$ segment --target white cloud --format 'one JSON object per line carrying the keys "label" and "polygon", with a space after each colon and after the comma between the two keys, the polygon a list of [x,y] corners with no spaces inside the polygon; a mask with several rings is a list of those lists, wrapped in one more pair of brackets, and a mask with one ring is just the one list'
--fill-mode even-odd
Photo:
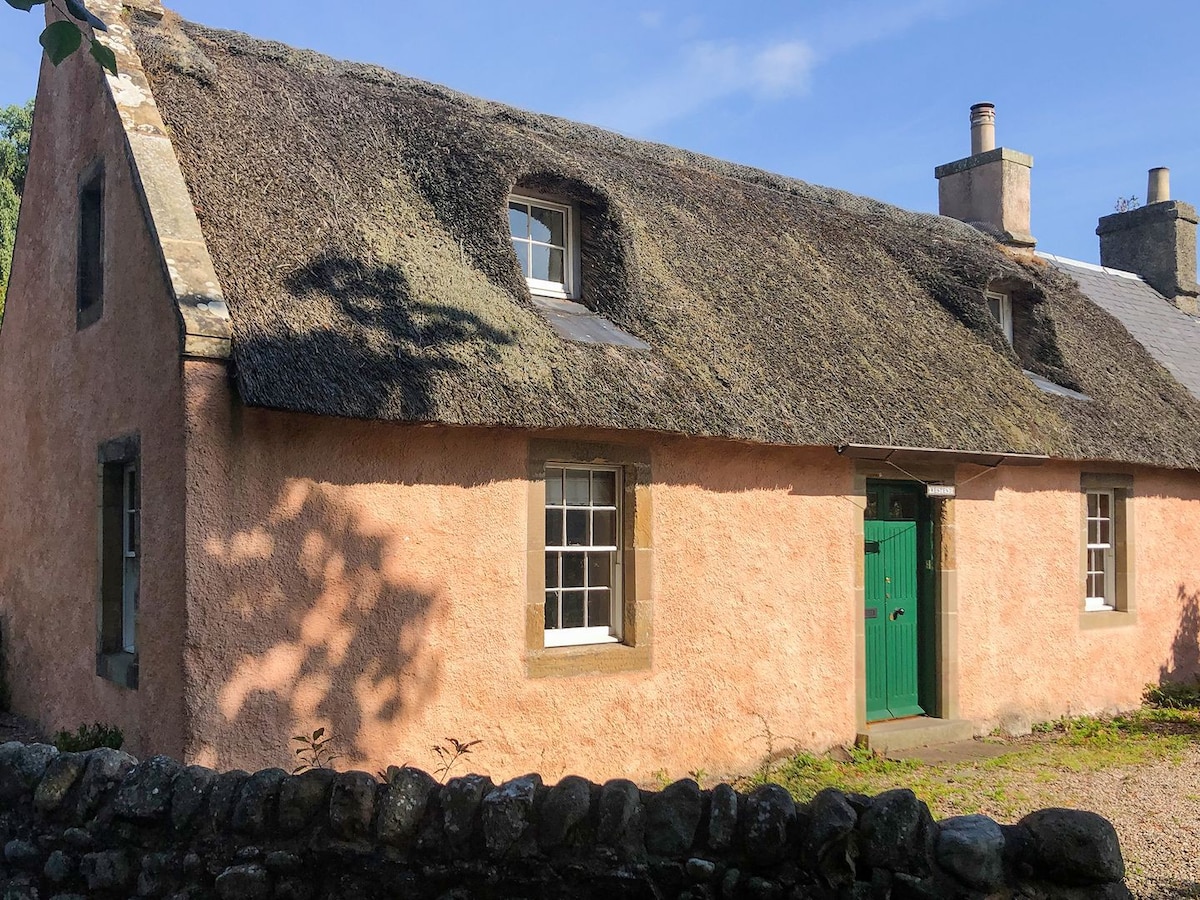
{"label": "white cloud", "polygon": [[832,57],[864,45],[891,38],[918,24],[934,19],[943,19],[965,12],[979,0],[913,0],[907,3],[897,3],[892,0],[864,0],[856,5],[843,7],[838,13],[818,22],[814,34],[814,43],[819,47],[824,58]]}
{"label": "white cloud", "polygon": [[[734,41],[690,40],[680,44],[669,65],[651,73],[637,86],[573,112],[573,117],[628,133],[644,135],[669,122],[684,118],[719,100],[739,96],[755,100],[776,101],[804,94],[810,87],[814,70],[824,61],[867,44],[890,38],[923,21],[962,11],[961,0],[915,0],[901,5],[891,0],[868,0],[838,7],[838,13],[811,24],[808,40],[798,36],[762,41]],[[653,12],[644,12],[639,17],[644,25],[663,21]]]}
{"label": "white cloud", "polygon": [[807,88],[809,75],[816,62],[816,56],[810,47],[802,41],[786,41],[763,48],[753,58],[751,68],[756,89],[772,96],[783,96],[793,91]]}
{"label": "white cloud", "polygon": [[630,91],[592,109],[581,111],[579,118],[632,133],[644,133],[664,123],[684,117],[717,100],[739,94],[760,98],[777,99],[802,92],[807,89],[815,56],[806,43],[796,40],[787,40],[756,47],[736,42],[699,41],[685,45],[678,64]]}
{"label": "white cloud", "polygon": [[664,14],[658,10],[644,10],[638,14],[638,20],[644,27],[652,29],[660,27],[663,23],[664,19]]}

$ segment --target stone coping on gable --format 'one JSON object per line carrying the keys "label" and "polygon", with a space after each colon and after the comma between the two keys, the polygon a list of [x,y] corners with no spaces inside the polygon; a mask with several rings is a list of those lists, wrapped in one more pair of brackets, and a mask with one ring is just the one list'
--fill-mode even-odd
{"label": "stone coping on gable", "polygon": [[192,200],[167,129],[160,114],[123,13],[127,5],[163,15],[162,6],[153,0],[91,0],[88,7],[106,23],[108,31],[95,33],[95,38],[116,53],[118,75],[102,74],[126,134],[129,161],[141,198],[151,236],[158,246],[162,264],[182,321],[182,355],[191,358],[228,359],[231,351],[231,318]]}

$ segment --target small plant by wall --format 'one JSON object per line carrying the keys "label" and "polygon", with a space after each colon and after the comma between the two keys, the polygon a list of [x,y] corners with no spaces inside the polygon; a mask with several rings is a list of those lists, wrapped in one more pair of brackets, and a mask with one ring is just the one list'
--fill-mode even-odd
{"label": "small plant by wall", "polygon": [[[0,614],[0,711],[9,711],[11,706],[11,684],[9,678],[8,641],[9,628],[7,615]],[[0,319],[2,319],[3,307],[3,300],[0,296]]]}
{"label": "small plant by wall", "polygon": [[293,776],[280,769],[222,773],[156,756],[141,763],[116,749],[61,753],[49,745],[0,744],[0,896],[15,898],[83,896],[105,900],[136,896],[233,900],[384,900],[458,900],[519,897],[612,900],[818,900],[888,898],[1129,898],[1116,832],[1102,816],[1071,810],[1042,810],[1009,827],[977,815],[936,822],[910,790],[892,790],[873,798],[826,789],[801,807],[779,786],[766,783],[743,795],[724,783],[706,792],[689,778],[649,792],[624,779],[599,785],[571,775],[550,787],[533,773],[498,784],[479,774],[451,778],[443,785],[417,768],[393,767],[384,783],[367,773],[314,768]]}
{"label": "small plant by wall", "polygon": [[1144,693],[1144,699],[1148,705],[1164,709],[1200,709],[1200,676],[1195,676],[1189,681],[1165,681],[1160,684],[1147,684]]}
{"label": "small plant by wall", "polygon": [[292,741],[301,745],[294,750],[297,764],[292,770],[292,774],[297,774],[314,769],[331,768],[333,763],[342,757],[331,749],[332,737],[326,735],[326,730],[323,726],[308,734],[293,736]]}
{"label": "small plant by wall", "polygon": [[90,725],[82,724],[73,732],[65,730],[58,731],[53,740],[54,745],[60,752],[83,752],[100,748],[107,748],[118,750],[123,746],[124,738],[123,732],[119,727],[97,722]]}

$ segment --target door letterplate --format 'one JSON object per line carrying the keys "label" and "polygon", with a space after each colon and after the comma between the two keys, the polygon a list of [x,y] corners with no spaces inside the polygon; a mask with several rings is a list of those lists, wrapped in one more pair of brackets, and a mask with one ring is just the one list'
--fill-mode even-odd
{"label": "door letterplate", "polygon": [[874,619],[878,618],[879,609],[875,608],[868,608],[865,610],[864,619]]}

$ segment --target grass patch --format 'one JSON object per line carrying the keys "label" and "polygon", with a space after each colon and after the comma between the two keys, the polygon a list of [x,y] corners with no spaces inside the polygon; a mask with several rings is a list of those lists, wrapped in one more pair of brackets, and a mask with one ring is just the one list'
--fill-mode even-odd
{"label": "grass patch", "polygon": [[1068,797],[1059,783],[1065,773],[1085,773],[1166,761],[1180,762],[1187,747],[1200,743],[1200,709],[1146,708],[1123,716],[1066,718],[1039,726],[1032,735],[1021,738],[989,738],[987,742],[1002,752],[990,758],[950,764],[928,764],[915,760],[891,760],[858,748],[821,755],[801,753],[761,770],[741,783],[743,790],[771,780],[785,787],[799,802],[805,802],[826,787],[871,795],[899,787],[911,788],[940,817],[978,812],[1008,820],[1033,807],[1081,803],[1081,798]]}

